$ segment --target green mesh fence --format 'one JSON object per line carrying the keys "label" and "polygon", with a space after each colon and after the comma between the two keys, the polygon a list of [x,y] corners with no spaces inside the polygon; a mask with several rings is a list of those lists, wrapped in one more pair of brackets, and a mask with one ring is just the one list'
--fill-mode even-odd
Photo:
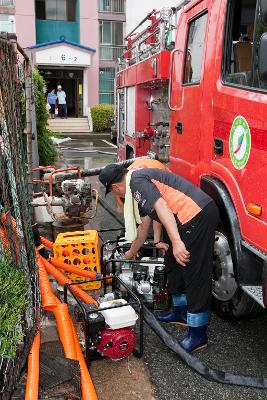
{"label": "green mesh fence", "polygon": [[[36,331],[39,315],[39,295],[35,259],[34,244],[32,234],[32,220],[27,178],[27,151],[26,136],[24,132],[26,106],[25,101],[24,61],[18,54],[15,41],[10,40],[1,33],[0,38],[0,163],[0,259],[8,258],[11,264],[25,277],[26,297],[26,310],[18,321],[16,329],[5,333],[5,341],[0,326],[0,399],[9,399],[24,366]],[[7,351],[8,344],[13,343],[15,333],[20,338],[16,344],[15,355]],[[10,291],[16,301],[16,289],[10,284]],[[4,293],[5,284],[0,289],[0,301]],[[3,312],[2,305],[0,303],[0,319]],[[8,312],[2,318],[10,318]]]}

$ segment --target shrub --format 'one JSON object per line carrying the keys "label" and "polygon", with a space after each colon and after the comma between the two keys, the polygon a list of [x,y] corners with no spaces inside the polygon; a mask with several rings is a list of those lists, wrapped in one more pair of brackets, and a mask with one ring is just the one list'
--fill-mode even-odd
{"label": "shrub", "polygon": [[93,124],[93,130],[97,132],[106,131],[111,129],[113,116],[114,116],[114,106],[109,104],[98,104],[100,105],[96,105],[91,108],[91,112]]}
{"label": "shrub", "polygon": [[0,321],[0,355],[5,358],[13,358],[15,357],[18,345],[22,340],[24,336],[21,326],[22,326],[23,318],[28,305],[27,297],[28,287],[29,289],[27,276],[21,271],[13,265],[11,259],[7,256],[2,255],[0,258]]}
{"label": "shrub", "polygon": [[48,126],[48,114],[46,108],[46,99],[45,95],[46,87],[45,82],[43,78],[37,70],[33,70],[34,88],[35,103],[36,117],[37,132],[38,142],[38,150],[39,154],[40,164],[44,166],[53,164],[57,158],[57,153],[56,148],[51,139],[50,136],[53,132],[49,131]]}

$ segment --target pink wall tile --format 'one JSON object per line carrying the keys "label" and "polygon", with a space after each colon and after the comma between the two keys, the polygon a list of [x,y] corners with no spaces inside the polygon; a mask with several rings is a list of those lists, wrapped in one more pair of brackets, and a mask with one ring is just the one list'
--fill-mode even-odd
{"label": "pink wall tile", "polygon": [[16,10],[15,14],[16,18],[16,31],[19,43],[23,48],[36,44],[35,16],[35,0],[16,0]]}
{"label": "pink wall tile", "polygon": [[99,58],[98,54],[99,44],[99,33],[98,10],[98,0],[80,0],[80,36],[81,44],[91,47],[96,49],[96,53],[92,57],[92,64],[88,70],[88,100],[89,106],[96,104],[98,104],[99,100],[98,92],[99,90]]}

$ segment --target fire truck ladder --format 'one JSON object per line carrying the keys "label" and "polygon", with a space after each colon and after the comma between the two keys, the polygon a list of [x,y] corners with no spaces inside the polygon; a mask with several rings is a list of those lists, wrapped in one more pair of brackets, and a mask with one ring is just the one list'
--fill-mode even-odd
{"label": "fire truck ladder", "polygon": [[[122,55],[118,60],[118,67],[119,71],[123,70],[128,67],[146,59],[159,52],[165,50],[172,50],[174,47],[175,33],[177,25],[178,12],[188,4],[191,0],[183,0],[175,7],[165,7],[158,11],[154,9],[125,37],[126,44],[124,53]],[[143,30],[139,33],[137,29],[143,26]]]}

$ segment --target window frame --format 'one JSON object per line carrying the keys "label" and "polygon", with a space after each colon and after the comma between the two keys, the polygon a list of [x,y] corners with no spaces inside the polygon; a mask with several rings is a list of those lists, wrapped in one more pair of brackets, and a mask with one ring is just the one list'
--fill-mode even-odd
{"label": "window frame", "polygon": [[[227,63],[226,61],[229,49],[229,43],[230,33],[232,33],[233,20],[230,21],[231,12],[231,8],[233,5],[233,1],[231,4],[230,2],[226,5],[227,9],[226,12],[226,16],[224,26],[224,30],[222,48],[221,76],[221,81],[222,85],[226,87],[230,87],[241,90],[246,91],[264,94],[267,94],[267,87],[266,89],[253,86],[246,86],[236,83],[229,82],[225,80]],[[254,23],[253,43],[255,43],[255,35],[256,23],[259,17],[260,0],[256,0],[256,7]],[[252,58],[252,75],[254,78],[255,70],[255,63],[254,59],[255,55],[255,48],[253,45]],[[231,29],[229,34],[229,26]]]}
{"label": "window frame", "polygon": [[[112,102],[108,102],[108,104],[114,104],[115,98],[114,82],[115,76],[115,67],[101,67],[99,70],[99,100],[100,104],[104,103],[106,103],[101,101],[101,96],[113,96],[113,100]],[[109,89],[103,90],[101,88],[101,83],[103,83],[104,82],[112,82],[112,90],[107,90]],[[105,72],[107,73],[111,71],[112,71],[111,77],[110,77],[104,81],[103,78],[101,81],[101,74],[102,76],[101,70],[104,74]]]}
{"label": "window frame", "polygon": [[[99,43],[100,45],[104,45],[111,46],[112,44],[112,26],[111,21],[101,20],[99,21],[101,32],[101,37],[99,39]],[[109,24],[110,37],[110,41],[109,43],[105,42],[102,41],[104,36],[104,24]]]}
{"label": "window frame", "polygon": [[[203,77],[203,68],[204,56],[205,56],[204,52],[206,45],[207,26],[208,22],[208,15],[209,17],[208,9],[205,9],[198,14],[193,16],[192,18],[188,20],[187,25],[186,41],[184,54],[183,65],[182,86],[182,87],[193,86],[197,86],[201,84]],[[184,79],[186,64],[186,58],[188,49],[189,31],[190,24],[204,16],[205,15],[207,15],[206,25],[205,29],[204,46],[202,56],[201,75],[200,80],[196,82],[192,82],[184,83]]]}
{"label": "window frame", "polygon": [[[124,26],[122,21],[104,20],[99,20],[99,24],[101,32],[101,35],[99,39],[99,44],[103,46],[117,46],[122,47],[123,45],[123,36]],[[119,26],[120,25],[122,29],[122,44],[116,44],[114,43],[115,41],[114,33],[116,24]],[[103,39],[103,29],[104,23],[105,23],[109,24],[110,28],[110,41],[109,43],[103,42],[100,40]]]}
{"label": "window frame", "polygon": [[[36,18],[37,20],[46,21],[51,21],[70,22],[77,22],[78,17],[77,8],[77,0],[75,0],[75,6],[74,11],[75,15],[75,19],[69,19],[69,4],[70,0],[65,0],[66,6],[66,19],[58,19],[57,16],[58,15],[57,10],[57,0],[54,0],[55,4],[56,16],[56,18],[47,18],[47,0],[35,0],[34,5],[35,3],[35,12]],[[37,4],[38,2],[43,3],[44,3],[44,14],[45,18],[37,18],[37,12],[36,14]]]}
{"label": "window frame", "polygon": [[[98,11],[99,13],[116,14],[125,14],[126,10],[125,4],[125,0],[98,0]],[[111,9],[105,9],[104,4],[105,6],[105,1],[110,1],[110,5],[109,8]],[[119,11],[114,11],[116,8],[119,9],[121,10]],[[103,1],[103,7],[101,7],[101,1]],[[117,4],[117,7],[116,6]],[[123,7],[120,7],[121,6]]]}

